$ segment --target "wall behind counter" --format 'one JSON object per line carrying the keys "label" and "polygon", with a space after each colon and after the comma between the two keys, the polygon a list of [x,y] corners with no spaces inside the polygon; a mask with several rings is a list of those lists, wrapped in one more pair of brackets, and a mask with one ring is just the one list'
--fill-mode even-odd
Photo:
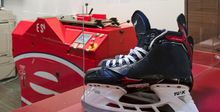
{"label": "wall behind counter", "polygon": [[89,5],[89,9],[94,8],[93,14],[94,13],[104,13],[108,14],[108,17],[118,17],[118,19],[122,22],[128,20],[136,9],[142,10],[149,18],[153,27],[161,28],[165,28],[171,30],[177,30],[176,18],[180,13],[184,13],[184,0],[5,0],[5,5],[6,9],[12,10],[15,15],[17,16],[17,20],[30,19],[36,19],[37,17],[44,16],[68,15],[72,14],[81,13],[82,11],[82,7],[85,2],[90,4]]}

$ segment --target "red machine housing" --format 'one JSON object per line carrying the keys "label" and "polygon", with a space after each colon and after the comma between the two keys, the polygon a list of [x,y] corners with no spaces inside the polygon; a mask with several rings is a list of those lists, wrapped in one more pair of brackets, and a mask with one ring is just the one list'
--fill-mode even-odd
{"label": "red machine housing", "polygon": [[110,58],[116,55],[120,54],[124,54],[128,52],[130,48],[134,47],[137,41],[134,29],[130,24],[124,24],[117,27],[113,26],[107,26],[103,28],[86,27],[84,28],[79,25],[72,25],[64,24],[56,17],[52,17],[50,18],[39,18],[35,21],[21,21],[17,26],[13,32],[12,36],[13,42],[13,54],[20,80],[21,94],[22,105],[28,105],[41,100],[66,91],[83,85],[84,71],[97,66],[99,62],[103,59]]}

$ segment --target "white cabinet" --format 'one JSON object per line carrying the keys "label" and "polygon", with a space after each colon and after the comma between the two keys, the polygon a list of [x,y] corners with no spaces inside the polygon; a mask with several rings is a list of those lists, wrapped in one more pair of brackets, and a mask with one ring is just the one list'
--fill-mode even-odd
{"label": "white cabinet", "polygon": [[0,80],[1,80],[12,77],[16,75],[15,70],[15,66],[12,55],[12,39],[11,34],[13,29],[15,25],[15,16],[9,11],[4,10],[0,10]]}

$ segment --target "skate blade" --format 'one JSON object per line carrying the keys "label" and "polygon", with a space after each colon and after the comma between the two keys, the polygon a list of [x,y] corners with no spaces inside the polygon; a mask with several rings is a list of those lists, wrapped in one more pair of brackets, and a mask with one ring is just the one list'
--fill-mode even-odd
{"label": "skate blade", "polygon": [[[156,84],[151,86],[151,90],[155,92],[160,99],[160,101],[156,103],[148,104],[134,104],[123,102],[120,101],[120,98],[126,94],[128,94],[122,89],[118,88],[114,86],[99,85],[95,84],[91,84],[87,89],[83,97],[82,98],[82,104],[85,109],[86,112],[153,112],[163,112],[168,110],[168,112],[198,112],[197,108],[189,92],[189,88],[187,86],[176,84],[178,85],[172,84]],[[139,93],[138,94],[141,95],[141,98],[147,97],[146,98],[153,95],[147,94],[146,96]],[[132,95],[131,97],[139,100],[139,98],[136,98]],[[145,100],[148,101],[150,100]]]}

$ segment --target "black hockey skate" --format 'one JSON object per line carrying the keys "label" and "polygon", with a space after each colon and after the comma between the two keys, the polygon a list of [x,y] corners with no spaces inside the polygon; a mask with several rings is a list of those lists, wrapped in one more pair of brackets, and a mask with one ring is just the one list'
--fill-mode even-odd
{"label": "black hockey skate", "polygon": [[[185,111],[196,112],[198,111],[190,95],[189,91],[192,87],[193,80],[192,79],[192,61],[192,47],[187,38],[187,28],[184,16],[181,14],[177,20],[179,28],[179,32],[166,31],[166,30],[151,29],[149,22],[147,24],[139,23],[139,20],[145,20],[146,16],[140,11],[136,11],[132,17],[139,17],[139,19],[132,21],[135,27],[138,39],[138,46],[141,50],[134,51],[124,56],[109,61],[105,61],[101,68],[92,69],[88,71],[85,77],[85,84],[87,84],[87,89],[82,99],[82,103],[86,111],[91,112],[137,112],[148,111],[152,112],[159,111],[166,112]],[[147,53],[141,51],[143,50]]]}

